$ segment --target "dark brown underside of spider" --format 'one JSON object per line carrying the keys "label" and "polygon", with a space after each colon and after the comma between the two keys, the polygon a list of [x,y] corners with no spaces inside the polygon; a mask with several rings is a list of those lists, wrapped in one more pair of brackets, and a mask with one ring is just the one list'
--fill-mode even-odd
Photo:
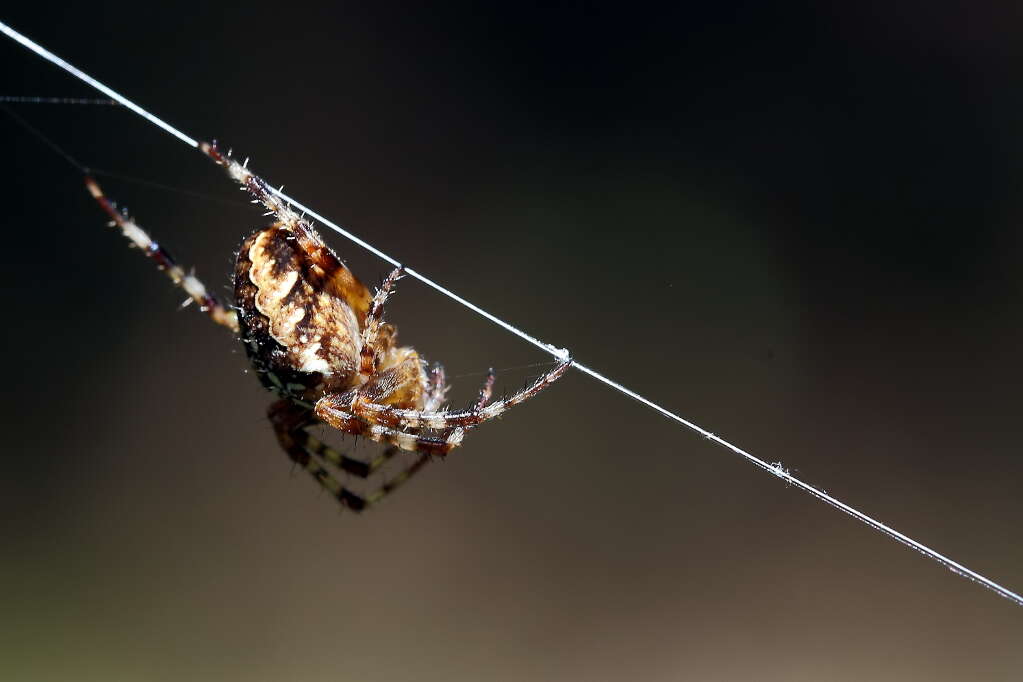
{"label": "dark brown underside of spider", "polygon": [[[466,431],[532,397],[559,378],[572,362],[566,358],[528,387],[502,400],[490,402],[494,379],[491,371],[474,406],[456,411],[442,409],[447,388],[440,364],[429,371],[413,347],[398,346],[396,326],[383,321],[384,304],[404,270],[396,268],[373,296],[317,234],[310,223],[281,201],[261,178],[210,143],[199,148],[267,208],[276,221],[246,238],[237,255],[234,274],[234,310],[221,305],[199,280],[176,264],[167,251],[148,236],[127,214],[116,209],[91,177],[85,180],[92,195],[129,240],[144,251],[214,321],[236,331],[263,386],[280,397],[267,411],[279,442],[287,454],[345,506],[359,512],[397,487],[434,457],[442,456],[461,444]],[[307,430],[319,423],[390,446],[371,462],[350,458],[319,442]],[[369,495],[359,495],[345,488],[326,468],[326,464],[365,479],[401,450],[413,453],[410,461]]]}

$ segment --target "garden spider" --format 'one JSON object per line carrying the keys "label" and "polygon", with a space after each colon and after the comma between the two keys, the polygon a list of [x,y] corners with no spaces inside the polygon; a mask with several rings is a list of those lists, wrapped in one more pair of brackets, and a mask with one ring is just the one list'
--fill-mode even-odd
{"label": "garden spider", "polygon": [[[90,193],[130,241],[145,252],[211,319],[237,333],[263,386],[280,397],[267,411],[281,448],[345,507],[359,512],[394,490],[435,456],[443,456],[462,443],[465,432],[536,395],[560,377],[572,363],[567,357],[528,387],[504,399],[490,403],[495,376],[491,370],[475,404],[461,411],[441,409],[448,387],[440,364],[427,373],[424,362],[412,347],[397,345],[397,327],[383,320],[384,304],[404,270],[396,267],[373,296],[323,241],[311,224],[280,200],[263,180],[212,144],[203,143],[199,148],[267,208],[277,221],[245,238],[237,255],[234,274],[234,309],[222,305],[193,274],[188,274],[138,225],[109,201],[93,178],[85,177]],[[341,454],[313,437],[307,429],[319,423],[390,445],[379,457],[367,462]],[[368,478],[400,450],[416,453],[415,461],[381,483],[376,491],[364,496],[347,489],[323,466],[327,463],[357,477]]]}

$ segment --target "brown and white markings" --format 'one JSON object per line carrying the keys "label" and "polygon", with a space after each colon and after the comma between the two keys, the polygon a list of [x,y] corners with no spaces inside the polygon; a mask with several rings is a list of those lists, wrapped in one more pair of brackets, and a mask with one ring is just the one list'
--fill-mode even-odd
{"label": "brown and white markings", "polygon": [[[276,221],[244,239],[235,261],[233,310],[222,305],[194,275],[188,274],[126,214],[118,211],[91,177],[85,178],[88,190],[123,234],[157,264],[211,319],[237,333],[263,386],[278,396],[267,412],[281,448],[344,506],[359,512],[391,492],[436,456],[442,456],[461,444],[466,431],[531,398],[559,378],[572,363],[568,358],[528,387],[504,399],[491,402],[494,378],[491,371],[476,403],[466,410],[442,410],[447,387],[442,366],[426,372],[425,363],[411,346],[397,346],[397,327],[384,321],[384,305],[404,270],[396,267],[373,296],[323,241],[312,225],[281,201],[263,180],[210,143],[199,148],[267,208]],[[362,461],[340,453],[314,438],[307,430],[320,424],[389,445],[375,460]],[[326,465],[362,479],[373,475],[402,450],[414,453],[414,458],[396,474],[387,475],[372,494],[360,495],[347,489],[327,470]]]}

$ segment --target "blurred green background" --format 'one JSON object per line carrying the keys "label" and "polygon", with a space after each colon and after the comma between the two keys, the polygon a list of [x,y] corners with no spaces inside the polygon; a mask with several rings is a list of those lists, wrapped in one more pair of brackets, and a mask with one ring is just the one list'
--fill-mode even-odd
{"label": "blurred green background", "polygon": [[[672,11],[635,5],[252,4],[199,10],[139,3],[7,7],[2,19],[196,137],[221,139],[293,195],[464,296],[655,400],[1016,590],[1023,590],[1020,315],[1023,21],[1018,7],[987,2],[678,3]],[[1023,611],[820,504],[719,448],[574,372],[536,400],[470,435],[464,446],[362,518],[338,511],[278,450],[263,413],[270,399],[246,369],[240,346],[194,311],[176,311],[181,295],[104,223],[73,169],[8,119],[0,127],[5,152],[3,282],[6,441],[0,485],[0,678],[14,680],[1016,680],[1022,661]],[[15,110],[89,166],[214,196],[217,202],[107,178],[103,186],[212,287],[226,287],[234,248],[265,220],[202,157],[127,112],[104,107],[21,105]],[[456,404],[469,399],[491,364],[508,390],[542,371],[542,353],[408,279],[389,308],[404,340],[447,367]],[[0,43],[0,95],[94,96],[88,89],[10,42]],[[390,268],[334,234],[325,236],[366,282],[376,283]]]}

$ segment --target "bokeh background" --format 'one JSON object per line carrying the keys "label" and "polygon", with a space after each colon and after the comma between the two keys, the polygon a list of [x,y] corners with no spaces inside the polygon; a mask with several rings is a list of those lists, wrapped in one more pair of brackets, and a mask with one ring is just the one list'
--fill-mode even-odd
{"label": "bokeh background", "polygon": [[[201,9],[136,2],[6,6],[2,19],[198,138],[216,137],[253,159],[253,168],[396,257],[616,379],[1014,589],[1023,589],[1020,394],[1023,131],[1021,13],[1015,3],[863,2],[677,4],[673,10],[632,5],[251,4]],[[0,677],[12,680],[1015,680],[1023,660],[1023,610],[950,573],[578,373],[469,438],[466,445],[365,516],[345,515],[278,451],[263,414],[268,402],[234,341],[193,310],[177,311],[181,295],[109,229],[69,165],[3,116],[4,441],[0,490]],[[15,111],[88,165],[132,179],[104,178],[106,189],[212,286],[225,288],[234,248],[262,219],[204,158],[125,111],[106,107],[18,105]],[[543,354],[413,281],[404,281],[389,311],[406,341],[447,365],[456,403],[470,399],[490,364],[510,390],[542,371]],[[0,43],[0,95],[96,96],[93,92],[7,40]],[[326,237],[359,274],[374,284],[390,268],[334,234]],[[156,189],[140,179],[206,195]]]}

